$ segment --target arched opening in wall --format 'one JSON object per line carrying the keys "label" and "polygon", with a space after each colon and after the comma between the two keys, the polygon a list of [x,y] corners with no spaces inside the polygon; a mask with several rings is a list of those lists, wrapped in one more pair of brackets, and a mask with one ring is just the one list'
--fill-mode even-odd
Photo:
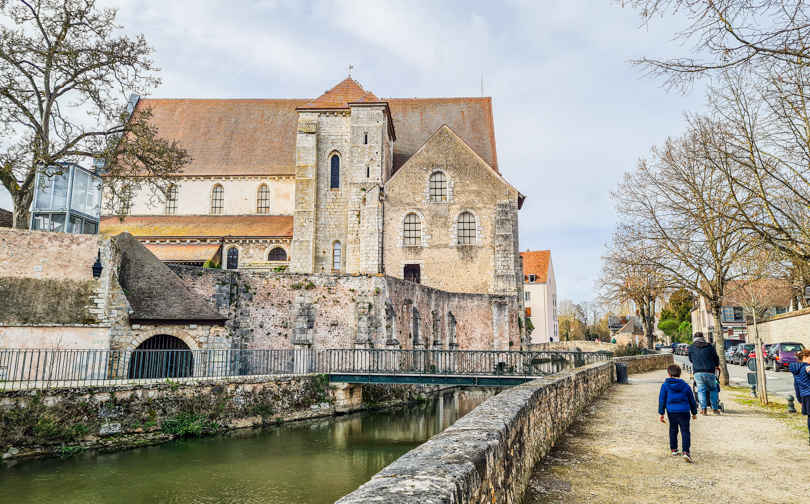
{"label": "arched opening in wall", "polygon": [[412,328],[413,344],[416,345],[420,344],[421,341],[420,336],[420,324],[421,318],[417,308],[413,306],[412,311]]}
{"label": "arched opening in wall", "polygon": [[161,334],[149,338],[141,343],[132,353],[130,357],[128,375],[128,379],[151,379],[189,377],[193,375],[193,354],[186,343],[177,337]]}
{"label": "arched opening in wall", "polygon": [[340,157],[336,154],[332,156],[331,161],[330,185],[330,189],[339,189],[340,185]]}
{"label": "arched opening in wall", "polygon": [[235,247],[230,247],[227,252],[227,260],[226,269],[237,269],[239,260],[239,250]]}
{"label": "arched opening in wall", "polygon": [[275,247],[269,252],[268,257],[268,261],[287,261],[287,253],[283,248],[279,247]]}

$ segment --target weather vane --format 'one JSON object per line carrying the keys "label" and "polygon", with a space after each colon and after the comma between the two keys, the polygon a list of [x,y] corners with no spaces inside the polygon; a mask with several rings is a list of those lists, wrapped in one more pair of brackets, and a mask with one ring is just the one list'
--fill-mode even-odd
{"label": "weather vane", "polygon": [[348,70],[349,77],[351,77],[351,70],[354,68],[353,65],[349,65]]}

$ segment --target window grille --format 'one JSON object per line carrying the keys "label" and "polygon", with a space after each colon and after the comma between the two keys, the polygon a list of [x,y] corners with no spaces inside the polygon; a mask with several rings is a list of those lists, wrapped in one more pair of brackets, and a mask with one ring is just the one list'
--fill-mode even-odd
{"label": "window grille", "polygon": [[268,214],[270,205],[269,202],[269,189],[267,185],[263,184],[258,188],[257,199],[257,214]]}
{"label": "window grille", "polygon": [[280,247],[276,247],[271,250],[268,255],[268,261],[287,261],[287,256],[286,251]]}
{"label": "window grille", "polygon": [[406,216],[404,223],[404,246],[421,246],[421,220],[415,213],[411,213]]}
{"label": "window grille", "polygon": [[339,189],[340,185],[340,160],[339,156],[335,155],[331,158],[331,170],[330,189]]}
{"label": "window grille", "polygon": [[177,188],[175,185],[171,185],[168,189],[167,193],[167,197],[165,203],[164,214],[177,214]]}
{"label": "window grille", "polygon": [[339,271],[341,267],[341,242],[335,242],[333,249],[333,271]]}
{"label": "window grille", "polygon": [[227,269],[238,269],[238,260],[239,252],[237,248],[233,247],[227,250]]}
{"label": "window grille", "polygon": [[211,214],[219,214],[223,213],[224,189],[222,185],[218,184],[214,186],[212,191],[211,202]]}
{"label": "window grille", "polygon": [[409,281],[416,283],[421,283],[420,265],[416,264],[410,264],[404,266],[404,280]]}
{"label": "window grille", "polygon": [[475,244],[476,238],[476,231],[475,227],[476,225],[474,216],[468,212],[463,212],[459,217],[457,226],[458,244],[461,245]]}
{"label": "window grille", "polygon": [[430,176],[430,202],[447,202],[447,183],[445,175],[439,171]]}

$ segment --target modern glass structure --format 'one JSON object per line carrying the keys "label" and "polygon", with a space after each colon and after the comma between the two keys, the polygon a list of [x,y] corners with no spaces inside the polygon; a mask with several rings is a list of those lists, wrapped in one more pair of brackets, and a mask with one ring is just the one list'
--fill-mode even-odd
{"label": "modern glass structure", "polygon": [[50,175],[46,173],[37,173],[36,190],[32,207],[30,229],[35,230],[62,232],[78,234],[98,234],[103,186],[101,177],[75,164],[67,164],[49,171],[58,173]]}

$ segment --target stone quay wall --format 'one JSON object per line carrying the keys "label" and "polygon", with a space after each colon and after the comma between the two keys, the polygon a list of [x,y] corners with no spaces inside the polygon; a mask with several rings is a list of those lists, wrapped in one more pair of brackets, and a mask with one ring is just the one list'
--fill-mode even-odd
{"label": "stone quay wall", "polygon": [[[584,408],[609,387],[615,381],[615,365],[613,361],[594,364],[536,380],[508,390],[486,401],[449,428],[395,461],[354,492],[339,500],[337,504],[384,503],[508,503],[520,502],[535,463],[550,450],[556,440]],[[629,364],[630,373],[664,368],[673,362],[671,354],[619,358]]]}
{"label": "stone quay wall", "polygon": [[665,369],[670,365],[674,364],[674,357],[672,353],[666,354],[657,354],[622,357],[613,357],[614,361],[628,362],[628,374],[641,373],[661,369]]}
{"label": "stone quay wall", "polygon": [[561,341],[555,342],[531,344],[528,348],[529,351],[572,351],[576,348],[584,352],[592,352],[603,351],[614,352],[616,348],[615,344],[603,342],[585,341]]}
{"label": "stone quay wall", "polygon": [[213,381],[164,382],[104,387],[84,387],[32,390],[0,391],[0,457],[6,461],[21,460],[76,452],[87,449],[113,450],[160,443],[182,436],[192,436],[325,416],[366,409],[388,407],[416,402],[426,395],[449,387],[425,385],[365,385],[335,384],[331,388],[325,375],[251,378]]}

